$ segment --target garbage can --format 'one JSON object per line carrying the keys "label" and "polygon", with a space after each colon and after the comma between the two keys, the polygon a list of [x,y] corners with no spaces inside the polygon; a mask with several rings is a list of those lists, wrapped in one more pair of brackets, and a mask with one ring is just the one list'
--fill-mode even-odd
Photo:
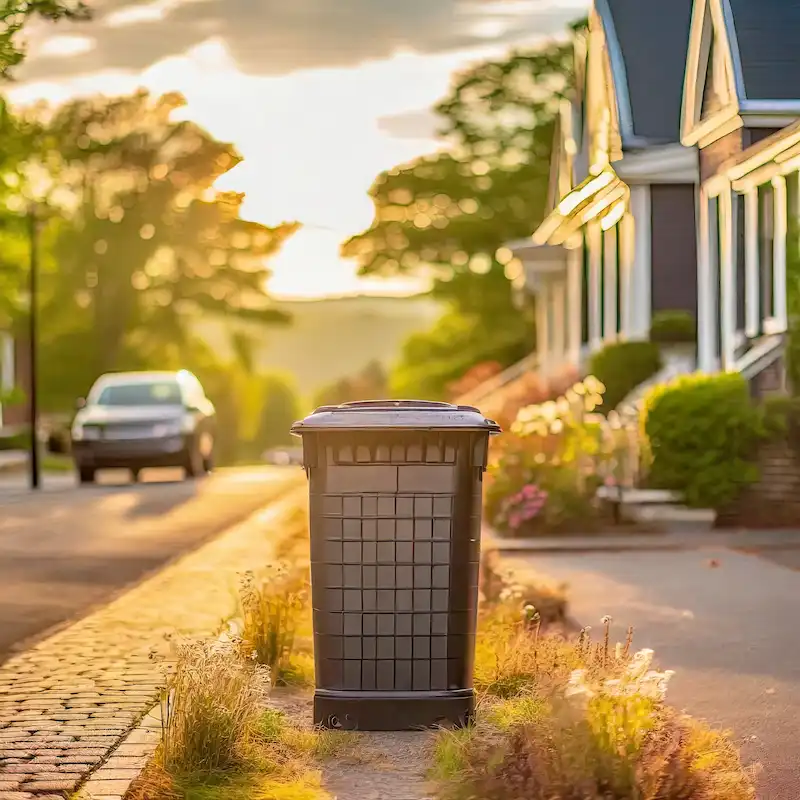
{"label": "garbage can", "polygon": [[321,407],[291,428],[303,441],[303,464],[309,479],[311,560],[316,682],[313,719],[322,727],[358,730],[407,730],[443,724],[467,725],[474,712],[473,670],[479,573],[482,477],[486,467],[489,436],[501,430],[474,407],[419,401],[368,401]]}

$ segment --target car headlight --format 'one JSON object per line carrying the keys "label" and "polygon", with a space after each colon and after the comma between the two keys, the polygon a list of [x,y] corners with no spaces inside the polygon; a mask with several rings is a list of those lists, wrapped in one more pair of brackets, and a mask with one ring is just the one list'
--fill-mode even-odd
{"label": "car headlight", "polygon": [[197,418],[192,414],[185,414],[181,421],[180,431],[185,434],[193,434],[197,425]]}
{"label": "car headlight", "polygon": [[86,426],[79,424],[77,424],[72,427],[71,434],[72,441],[95,440],[99,439],[99,429],[93,426]]}
{"label": "car headlight", "polygon": [[181,421],[177,420],[159,424],[154,426],[153,431],[153,437],[163,437],[176,436],[182,432],[182,426]]}

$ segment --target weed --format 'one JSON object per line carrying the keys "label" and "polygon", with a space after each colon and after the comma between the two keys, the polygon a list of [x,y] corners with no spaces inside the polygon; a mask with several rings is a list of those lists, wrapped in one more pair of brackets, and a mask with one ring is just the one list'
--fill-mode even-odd
{"label": "weed", "polygon": [[163,730],[162,759],[167,771],[186,773],[223,771],[240,766],[248,760],[251,743],[261,715],[261,710],[269,688],[269,670],[259,665],[244,662],[238,655],[236,642],[225,637],[213,642],[189,642],[177,647],[177,659],[162,696],[162,720]]}
{"label": "weed", "polygon": [[266,569],[257,576],[254,572],[248,572],[242,577],[240,585],[240,603],[242,619],[242,643],[246,653],[258,663],[270,669],[276,685],[290,683],[295,672],[291,662],[299,629],[308,606],[307,582],[305,572],[298,569],[290,570],[285,564]]}

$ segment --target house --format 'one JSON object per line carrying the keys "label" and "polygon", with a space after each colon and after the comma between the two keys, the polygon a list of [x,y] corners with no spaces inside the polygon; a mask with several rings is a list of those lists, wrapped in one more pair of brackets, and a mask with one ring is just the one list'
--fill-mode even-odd
{"label": "house", "polygon": [[692,0],[595,0],[584,39],[576,48],[576,85],[573,99],[564,103],[558,120],[551,165],[550,198],[547,215],[531,239],[508,245],[522,266],[519,282],[536,297],[538,366],[544,375],[556,376],[566,370],[584,371],[588,356],[614,341],[648,338],[653,313],[683,309],[695,315],[697,308],[696,198],[700,176],[697,147],[681,143],[681,116],[686,54],[692,11]]}
{"label": "house", "polygon": [[2,403],[2,398],[7,397],[14,389],[26,392],[29,385],[27,366],[27,348],[22,341],[14,338],[10,332],[0,330],[0,428],[13,428],[25,424],[29,419],[29,410],[26,402]]}
{"label": "house", "polygon": [[787,246],[796,246],[797,222],[800,217],[799,185],[800,154],[800,60],[796,38],[800,27],[800,4],[779,0],[695,0],[689,41],[683,101],[681,140],[686,146],[699,148],[698,280],[699,284],[698,346],[699,366],[703,371],[736,370],[748,377],[756,394],[784,388],[786,381],[782,352],[788,325],[787,292]]}

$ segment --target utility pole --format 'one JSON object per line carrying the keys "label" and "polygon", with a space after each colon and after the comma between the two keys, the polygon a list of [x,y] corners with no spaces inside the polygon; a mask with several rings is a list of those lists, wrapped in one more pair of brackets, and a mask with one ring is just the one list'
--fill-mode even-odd
{"label": "utility pole", "polygon": [[28,215],[30,254],[29,275],[29,396],[30,420],[30,488],[37,491],[40,487],[40,473],[38,441],[37,349],[38,272],[39,267],[38,262],[38,207],[34,204],[29,208]]}

